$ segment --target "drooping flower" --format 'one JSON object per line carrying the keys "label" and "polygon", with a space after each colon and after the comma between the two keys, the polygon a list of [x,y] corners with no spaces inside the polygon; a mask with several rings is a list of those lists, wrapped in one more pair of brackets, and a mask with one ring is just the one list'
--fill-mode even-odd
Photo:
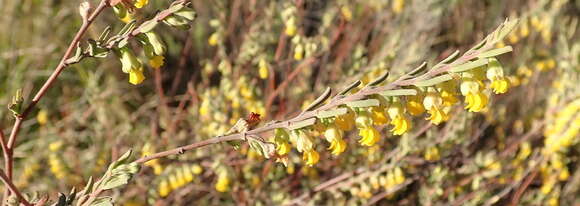
{"label": "drooping flower", "polygon": [[276,150],[278,155],[285,155],[289,153],[291,149],[291,146],[288,141],[289,137],[287,132],[283,129],[279,128],[275,130],[275,136],[274,141],[276,145]]}
{"label": "drooping flower", "polygon": [[289,36],[293,36],[295,35],[297,31],[297,27],[295,22],[295,18],[294,17],[290,17],[285,23],[286,27],[285,30],[285,34]]}
{"label": "drooping flower", "polygon": [[507,91],[509,87],[509,83],[508,79],[504,77],[504,75],[502,67],[498,60],[494,58],[491,58],[488,65],[488,69],[486,73],[487,78],[492,81],[490,86],[495,94],[499,94],[507,92]]}
{"label": "drooping flower", "polygon": [[347,110],[349,111],[345,114],[339,116],[335,118],[335,123],[340,130],[345,131],[349,131],[353,129],[355,125],[355,116],[354,111],[353,111],[350,109]]}
{"label": "drooping flower", "polygon": [[444,121],[445,121],[449,118],[448,117],[447,113],[443,110],[442,106],[443,104],[443,100],[441,96],[433,89],[427,93],[427,94],[423,102],[424,107],[429,111],[427,112],[431,115],[426,119],[429,120],[434,124],[437,125]]}
{"label": "drooping flower", "polygon": [[259,70],[259,77],[262,79],[266,79],[268,76],[269,71],[268,70],[268,66],[266,61],[263,57],[259,62],[258,64]]}
{"label": "drooping flower", "polygon": [[303,154],[303,161],[305,161],[305,164],[309,165],[307,166],[312,166],[318,162],[319,160],[319,153],[317,151],[313,150],[308,150],[310,151],[305,151]]}
{"label": "drooping flower", "polygon": [[379,140],[380,136],[379,132],[372,126],[372,120],[369,116],[368,112],[364,111],[360,112],[356,119],[356,124],[359,130],[359,135],[361,138],[359,141],[360,144],[366,146],[373,146]]}
{"label": "drooping flower", "polygon": [[409,113],[414,116],[422,115],[425,111],[423,104],[424,93],[418,88],[413,88],[417,91],[417,95],[408,96],[406,100],[406,108]]}
{"label": "drooping flower", "polygon": [[401,135],[408,131],[411,127],[411,123],[409,119],[405,116],[404,111],[404,109],[400,101],[401,100],[395,99],[393,103],[391,104],[387,110],[389,116],[391,120],[390,124],[394,126],[390,131],[395,135]]}
{"label": "drooping flower", "polygon": [[294,59],[297,60],[302,60],[304,57],[304,46],[302,44],[298,44],[298,46],[297,44],[294,50]]}
{"label": "drooping flower", "polygon": [[455,96],[459,95],[457,93],[458,86],[456,81],[450,80],[452,81],[446,81],[439,84],[437,86],[441,95],[441,97],[443,100],[443,105],[446,106],[451,106],[455,104],[459,101],[457,97]]}
{"label": "drooping flower", "polygon": [[467,105],[465,107],[468,111],[473,112],[478,112],[485,108],[488,102],[488,98],[482,91],[481,81],[468,77],[463,79],[463,81],[460,86],[460,90],[463,96],[467,97],[465,100]]}
{"label": "drooping flower", "polygon": [[228,173],[222,172],[218,175],[218,179],[215,185],[215,187],[216,191],[221,192],[226,192],[229,190],[229,186],[230,182],[228,175],[226,174]]}
{"label": "drooping flower", "polygon": [[166,49],[165,45],[158,35],[155,33],[150,31],[145,33],[142,42],[144,45],[144,51],[149,60],[149,63],[153,68],[158,69],[164,64],[165,57],[164,57]]}
{"label": "drooping flower", "polygon": [[131,69],[129,72],[129,82],[134,85],[138,85],[138,84],[142,83],[145,78],[145,77],[143,74],[143,68],[141,67],[137,69]]}
{"label": "drooping flower", "polygon": [[382,125],[387,124],[389,120],[385,113],[385,109],[383,106],[379,106],[377,107],[372,107],[370,110],[372,121],[374,125]]}
{"label": "drooping flower", "polygon": [[328,126],[324,132],[325,139],[331,144],[329,148],[328,149],[332,151],[330,152],[334,155],[338,155],[342,153],[346,148],[346,143],[343,139],[343,131],[339,130],[335,124],[332,124]]}
{"label": "drooping flower", "polygon": [[137,8],[141,8],[147,5],[148,4],[148,0],[136,0],[134,4],[135,7]]}

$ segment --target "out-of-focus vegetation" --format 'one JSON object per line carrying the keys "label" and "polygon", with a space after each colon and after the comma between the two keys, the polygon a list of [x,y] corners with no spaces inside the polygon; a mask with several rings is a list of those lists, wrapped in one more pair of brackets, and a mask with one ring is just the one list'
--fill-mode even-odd
{"label": "out-of-focus vegetation", "polygon": [[[292,131],[277,129],[262,134],[265,141],[277,144],[275,157],[266,159],[244,142],[236,151],[230,144],[222,143],[146,162],[126,186],[105,193],[121,205],[208,205],[239,204],[262,205],[362,205],[366,204],[395,205],[580,205],[580,42],[578,36],[580,1],[568,0],[453,0],[313,1],[220,0],[216,1],[192,1],[190,6],[198,15],[186,30],[159,24],[154,30],[165,46],[164,65],[157,69],[138,41],[129,41],[128,47],[142,61],[144,81],[130,82],[118,56],[113,52],[105,58],[87,58],[65,69],[55,84],[23,123],[14,152],[14,185],[28,197],[37,192],[55,201],[59,193],[84,188],[90,178],[103,176],[110,164],[130,149],[139,157],[224,135],[240,119],[253,112],[261,115],[261,128],[273,120],[286,120],[296,116],[329,87],[338,91],[359,79],[363,83],[348,94],[353,94],[386,72],[390,74],[381,85],[388,85],[426,61],[429,69],[458,50],[463,54],[497,28],[506,19],[520,19],[512,32],[488,49],[513,47],[513,51],[497,56],[488,64],[452,75],[452,80],[424,87],[404,86],[418,93],[404,97],[368,96],[381,102],[371,107],[349,106],[347,114],[317,120],[316,124]],[[0,103],[7,106],[18,89],[22,89],[26,106],[56,66],[81,23],[77,1],[9,0],[0,2]],[[125,24],[123,17],[107,8],[87,31],[88,38],[97,39],[107,25],[118,32]],[[131,14],[139,23],[171,5],[168,1],[139,1],[144,6]],[[9,109],[0,109],[0,130],[6,134],[10,133],[14,118]]]}

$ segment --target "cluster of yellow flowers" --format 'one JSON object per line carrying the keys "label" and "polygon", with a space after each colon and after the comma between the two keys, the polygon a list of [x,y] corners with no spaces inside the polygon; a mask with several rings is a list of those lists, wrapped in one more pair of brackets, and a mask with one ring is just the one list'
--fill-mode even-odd
{"label": "cluster of yellow flowers", "polygon": [[72,173],[70,169],[62,158],[61,154],[63,143],[62,141],[57,141],[49,144],[49,149],[50,153],[48,159],[48,163],[50,167],[50,170],[56,178],[60,180],[65,180],[69,184],[77,184],[83,181],[81,177]]}
{"label": "cluster of yellow flowers", "polygon": [[[368,199],[372,197],[374,193],[382,188],[387,191],[399,185],[404,183],[406,179],[405,175],[403,171],[400,167],[396,167],[393,169],[389,169],[386,173],[374,175],[360,183],[360,186],[354,186],[348,187],[350,194],[357,197],[364,199]],[[395,193],[394,193],[386,197],[390,198],[394,197]]]}
{"label": "cluster of yellow flowers", "polygon": [[260,92],[256,86],[248,83],[249,79],[247,76],[241,76],[235,84],[230,81],[225,79],[221,81],[221,85],[219,89],[213,88],[204,91],[201,97],[201,102],[197,111],[201,118],[200,119],[204,122],[202,130],[204,133],[210,136],[222,135],[229,129],[229,125],[235,124],[244,112],[251,111],[260,114],[265,114],[265,108],[264,104],[261,100]]}
{"label": "cluster of yellow flowers", "polygon": [[217,172],[217,182],[216,180],[215,187],[216,191],[221,192],[225,192],[229,191],[230,187],[230,178],[227,171],[225,170],[221,170]]}
{"label": "cluster of yellow flowers", "polygon": [[542,179],[542,185],[540,192],[547,197],[547,205],[555,206],[559,205],[560,188],[557,183],[560,181],[564,182],[569,180],[570,172],[567,164],[570,160],[568,155],[567,155],[569,148],[576,144],[580,141],[579,137],[580,127],[580,98],[577,98],[570,102],[559,111],[554,114],[547,117],[547,121],[550,122],[545,128],[544,133],[545,138],[542,153],[548,160],[543,163],[540,167],[540,172]]}
{"label": "cluster of yellow flowers", "polygon": [[[552,35],[551,28],[552,26],[549,18],[547,18],[547,15],[539,14],[526,18],[522,18],[517,28],[517,30],[508,35],[507,39],[510,44],[515,44],[525,39],[529,38],[532,34],[536,34],[536,33],[540,34],[541,38],[545,44],[549,44],[552,40]],[[503,47],[503,43],[499,43],[499,47]],[[534,29],[530,31],[530,25]]]}
{"label": "cluster of yellow flowers", "polygon": [[[392,125],[390,131],[394,135],[402,135],[412,128],[412,123],[409,115],[418,116],[428,112],[427,120],[436,125],[448,120],[451,106],[459,102],[457,89],[465,97],[466,109],[471,112],[479,112],[486,108],[488,101],[484,80],[489,80],[489,89],[494,93],[499,94],[507,92],[510,85],[508,79],[504,76],[503,69],[498,60],[490,57],[488,65],[476,68],[462,73],[460,85],[456,80],[446,81],[434,86],[426,87],[419,87],[413,86],[407,88],[413,90],[417,93],[406,97],[396,96],[385,96],[375,95],[370,98],[378,100],[379,105],[360,107],[340,106],[346,109],[346,113],[333,117],[318,119],[317,123],[312,128],[293,130],[288,134],[282,128],[275,131],[274,142],[277,146],[277,153],[282,156],[287,155],[291,149],[289,142],[296,146],[297,150],[301,153],[306,164],[311,166],[319,162],[320,156],[315,149],[314,136],[323,135],[330,145],[328,148],[333,155],[338,155],[345,151],[347,146],[346,142],[343,138],[345,132],[357,127],[360,138],[358,142],[364,146],[374,146],[380,139],[380,132],[374,127],[388,124]],[[432,148],[424,155],[427,160],[437,160],[439,156],[437,148]]]}
{"label": "cluster of yellow flowers", "polygon": [[181,166],[165,170],[169,171],[163,176],[158,185],[157,190],[159,196],[163,198],[168,196],[171,192],[176,190],[190,183],[195,179],[195,175],[199,175],[203,172],[203,168],[197,164],[185,164]]}

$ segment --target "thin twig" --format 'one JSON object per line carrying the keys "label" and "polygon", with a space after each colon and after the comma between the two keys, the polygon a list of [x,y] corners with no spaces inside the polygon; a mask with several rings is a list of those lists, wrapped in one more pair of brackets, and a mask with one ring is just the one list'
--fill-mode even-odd
{"label": "thin twig", "polygon": [[[68,65],[66,61],[72,54],[89,27],[100,13],[109,6],[108,0],[102,0],[98,6],[86,21],[84,21],[81,27],[76,34],[57,66],[51,75],[36,94],[29,105],[26,108],[20,115],[16,116],[16,120],[13,127],[7,142],[6,148],[3,152],[6,157],[5,161],[6,175],[9,181],[12,179],[13,169],[13,150],[15,143],[23,122],[35,106],[51,87],[57,79],[60,74]],[[6,190],[4,194],[6,199],[10,194],[9,190]]]}
{"label": "thin twig", "polygon": [[23,196],[12,182],[6,175],[4,171],[5,170],[0,169],[0,177],[2,181],[12,193],[16,195],[21,204],[25,205],[26,206],[32,206],[32,204],[27,201]]}

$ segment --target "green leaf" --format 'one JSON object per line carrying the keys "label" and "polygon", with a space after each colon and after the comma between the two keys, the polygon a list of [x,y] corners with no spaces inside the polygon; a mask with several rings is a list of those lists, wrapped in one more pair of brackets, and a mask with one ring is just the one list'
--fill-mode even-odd
{"label": "green leaf", "polygon": [[299,129],[315,124],[316,120],[316,118],[308,118],[310,119],[303,120],[299,122],[291,123],[288,128],[290,130],[294,130]]}
{"label": "green leaf", "polygon": [[267,159],[269,159],[274,153],[275,155],[276,146],[272,143],[265,142],[263,139],[257,138],[257,136],[253,137],[249,137],[248,139],[250,147],[263,156]]}
{"label": "green leaf", "polygon": [[417,94],[417,91],[414,89],[396,89],[394,90],[390,90],[384,91],[380,93],[381,95],[386,97],[393,96],[412,96]]}
{"label": "green leaf", "polygon": [[375,99],[369,99],[365,100],[362,100],[345,103],[350,107],[366,107],[379,106],[380,103],[379,100]]}
{"label": "green leaf", "polygon": [[112,198],[110,197],[100,197],[98,198],[89,205],[91,206],[113,206]]}
{"label": "green leaf", "polygon": [[95,40],[91,39],[90,39],[86,42],[88,42],[88,46],[86,50],[86,54],[87,52],[89,56],[99,58],[104,58],[108,56],[109,50],[100,46]]}
{"label": "green leaf", "polygon": [[99,43],[100,42],[106,41],[105,40],[109,35],[112,30],[112,27],[111,26],[107,26],[105,29],[100,35],[98,39]]}
{"label": "green leaf", "polygon": [[12,99],[12,102],[8,105],[8,109],[12,112],[14,116],[19,116],[21,113],[22,112],[24,99],[22,95],[22,89],[18,89]]}
{"label": "green leaf", "polygon": [[106,190],[111,189],[127,184],[134,174],[138,172],[139,168],[139,165],[134,162],[132,163],[119,165],[110,172],[110,176],[105,181],[104,179],[104,183],[101,188],[101,189]]}
{"label": "green leaf", "polygon": [[452,75],[448,74],[444,74],[446,75],[441,75],[431,79],[423,81],[418,82],[415,84],[414,84],[415,86],[424,87],[432,86],[443,82],[448,81],[452,79]]}
{"label": "green leaf", "polygon": [[345,114],[348,112],[347,108],[338,108],[330,110],[322,111],[317,112],[316,117],[321,118],[319,119],[333,117]]}
{"label": "green leaf", "polygon": [[470,70],[487,64],[489,60],[485,59],[479,59],[475,61],[471,61],[458,66],[452,67],[450,70],[450,72],[462,72]]}
{"label": "green leaf", "polygon": [[485,58],[494,57],[503,54],[513,51],[513,49],[511,46],[508,46],[500,48],[484,52],[478,55],[477,57],[481,59]]}
{"label": "green leaf", "polygon": [[132,20],[132,21],[128,23],[119,31],[118,35],[121,36],[125,36],[130,32],[132,31],[136,24],[136,20]]}
{"label": "green leaf", "polygon": [[75,53],[72,57],[68,58],[65,62],[67,64],[73,64],[77,63],[82,59],[83,55],[82,49],[79,42],[78,44],[77,42],[77,49],[76,47]]}
{"label": "green leaf", "polygon": [[143,33],[144,33],[148,32],[152,30],[157,26],[158,22],[157,20],[153,19],[148,21],[147,21],[142,24],[141,25],[138,29],[138,32]]}
{"label": "green leaf", "polygon": [[518,20],[517,18],[512,20],[506,19],[506,20],[503,24],[503,25],[498,28],[498,34],[496,38],[494,40],[493,38],[493,43],[495,43],[502,40],[503,39],[514,29],[518,22]]}

